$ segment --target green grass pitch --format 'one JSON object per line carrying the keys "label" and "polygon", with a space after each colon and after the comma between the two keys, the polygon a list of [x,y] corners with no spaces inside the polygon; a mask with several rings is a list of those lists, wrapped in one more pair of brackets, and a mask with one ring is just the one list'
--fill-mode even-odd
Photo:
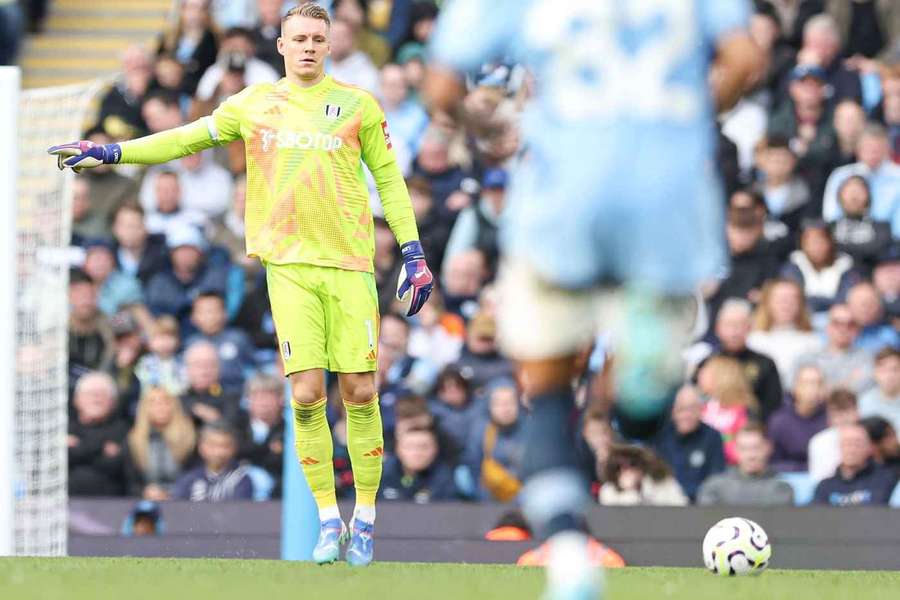
{"label": "green grass pitch", "polygon": [[[4,600],[146,600],[299,600],[303,599],[394,600],[451,600],[537,599],[544,581],[540,570],[503,566],[440,564],[377,563],[366,569],[352,569],[342,564],[320,567],[303,562],[116,558],[112,559],[69,558],[65,559],[0,559],[0,597]],[[900,595],[900,572],[770,571],[757,578],[719,578],[699,569],[630,568],[608,572],[605,600],[896,600]]]}

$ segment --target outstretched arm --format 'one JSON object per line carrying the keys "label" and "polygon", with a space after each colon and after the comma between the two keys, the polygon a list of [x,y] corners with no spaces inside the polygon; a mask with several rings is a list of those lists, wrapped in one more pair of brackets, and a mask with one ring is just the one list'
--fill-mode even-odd
{"label": "outstretched arm", "polygon": [[189,124],[140,138],[120,143],[122,156],[119,163],[132,164],[160,164],[186,156],[225,142],[218,135],[212,117],[204,117]]}
{"label": "outstretched arm", "polygon": [[58,165],[60,169],[71,168],[77,172],[82,169],[95,167],[101,164],[160,164],[198,152],[223,142],[218,138],[211,137],[215,129],[210,117],[205,117],[186,125],[117,144],[98,145],[88,141],[75,142],[54,146],[48,149],[48,153],[58,156]]}
{"label": "outstretched arm", "polygon": [[160,164],[186,156],[214,146],[227,143],[239,139],[243,100],[252,92],[252,86],[229,98],[210,116],[204,117],[186,125],[117,144],[98,145],[85,140],[54,146],[48,149],[49,154],[57,156],[59,169],[70,168],[77,172],[85,168],[92,168],[102,164],[128,163],[133,164]]}

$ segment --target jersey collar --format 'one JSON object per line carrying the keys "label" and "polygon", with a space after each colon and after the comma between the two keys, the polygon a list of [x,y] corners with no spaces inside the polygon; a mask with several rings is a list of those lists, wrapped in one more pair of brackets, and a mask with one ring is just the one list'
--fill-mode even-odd
{"label": "jersey collar", "polygon": [[330,86],[333,80],[333,79],[330,75],[326,74],[321,81],[314,85],[309,87],[303,87],[291,81],[285,77],[279,81],[279,85],[283,85],[289,88],[293,91],[305,94],[309,93],[313,93],[323,88]]}

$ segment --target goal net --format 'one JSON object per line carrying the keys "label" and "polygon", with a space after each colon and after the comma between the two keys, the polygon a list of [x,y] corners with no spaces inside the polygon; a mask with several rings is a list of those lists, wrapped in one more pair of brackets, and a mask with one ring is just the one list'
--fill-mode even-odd
{"label": "goal net", "polygon": [[[92,102],[103,83],[99,81],[70,86],[20,91],[18,104],[18,139],[8,144],[15,149],[17,163],[16,207],[14,234],[11,223],[0,223],[15,240],[15,263],[7,265],[9,285],[15,288],[15,385],[13,409],[12,490],[14,497],[12,552],[18,555],[65,555],[67,548],[67,458],[68,252],[71,224],[72,175],[59,173],[46,150],[51,144],[80,139]],[[16,107],[0,106],[0,110],[16,113]]]}

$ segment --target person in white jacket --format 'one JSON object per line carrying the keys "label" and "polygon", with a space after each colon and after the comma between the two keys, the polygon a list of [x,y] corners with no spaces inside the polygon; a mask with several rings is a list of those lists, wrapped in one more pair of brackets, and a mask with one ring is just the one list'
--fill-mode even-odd
{"label": "person in white jacket", "polygon": [[684,506],[688,504],[688,499],[666,463],[659,458],[650,450],[635,446],[615,446],[611,451],[606,465],[604,477],[605,481],[601,487],[599,497],[599,504],[609,506],[649,505],[662,506]]}

